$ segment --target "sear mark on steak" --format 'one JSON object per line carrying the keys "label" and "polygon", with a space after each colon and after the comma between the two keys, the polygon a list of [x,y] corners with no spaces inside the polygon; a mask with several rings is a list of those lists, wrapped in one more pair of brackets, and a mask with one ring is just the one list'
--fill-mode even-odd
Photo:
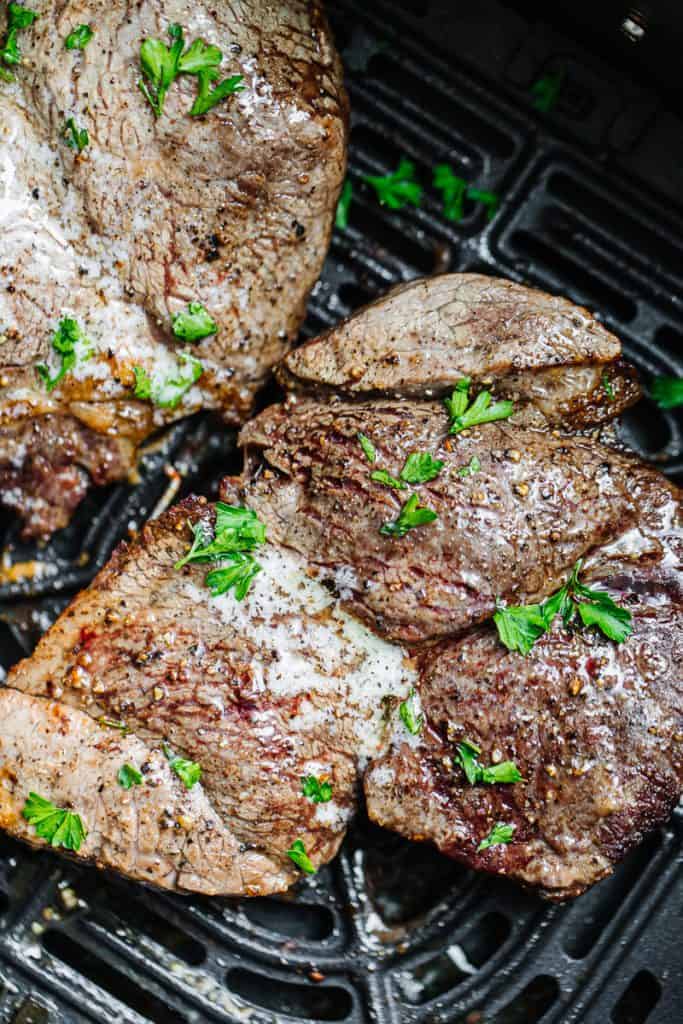
{"label": "sear mark on steak", "polygon": [[[448,420],[442,404],[392,400],[356,403],[324,403],[303,399],[268,409],[244,428],[240,437],[247,451],[242,494],[268,526],[271,538],[302,553],[322,577],[350,568],[353,581],[346,596],[346,607],[384,635],[411,644],[425,642],[465,628],[492,615],[497,597],[512,603],[529,603],[556,588],[577,560],[639,514],[640,501],[656,475],[631,458],[583,438],[563,437],[502,422],[486,424],[449,439]],[[397,477],[408,454],[424,450],[445,462],[439,477],[419,488],[420,502],[438,513],[438,520],[393,541],[379,534],[381,523],[395,519],[410,490],[396,491],[370,480],[370,470],[381,466]],[[359,430],[372,439],[379,456],[370,468],[357,439]],[[458,472],[476,456],[481,470],[465,477]]]}
{"label": "sear mark on steak", "polygon": [[[5,442],[17,425],[53,412],[104,434],[125,432],[133,414],[136,443],[161,425],[202,408],[217,408],[231,425],[244,421],[273,364],[285,353],[298,332],[308,294],[322,267],[345,169],[347,106],[340,63],[318,0],[249,0],[240,4],[195,4],[188,22],[188,8],[175,0],[148,0],[132,9],[125,4],[67,0],[45,11],[21,40],[24,58],[15,83],[5,84],[0,95],[0,187],[3,240],[0,268],[0,467],[6,463]],[[147,36],[168,41],[167,28],[176,21],[185,29],[187,45],[200,36],[223,51],[222,75],[242,74],[244,89],[199,119],[187,115],[196,91],[196,79],[182,75],[169,92],[163,116],[156,119],[140,90],[140,45]],[[171,318],[193,301],[202,303],[218,326],[217,332],[190,347],[205,371],[175,409],[130,401],[138,365],[157,382],[175,378],[182,372]],[[48,394],[34,367],[45,362],[53,375],[59,365],[50,343],[61,318],[75,318],[94,349]],[[46,534],[69,515],[75,488],[52,517],[35,518],[31,506],[41,499],[41,481],[28,470],[13,508],[30,519],[29,532]],[[96,23],[97,35],[83,52],[64,54],[63,40],[74,24]],[[81,155],[67,147],[61,133],[69,116],[89,134],[89,143]]]}
{"label": "sear mark on steak", "polygon": [[349,397],[371,397],[379,393],[416,398],[433,398],[449,392],[458,378],[470,377],[476,385],[493,381],[498,396],[513,399],[518,407],[517,420],[536,425],[562,425],[575,429],[611,419],[641,396],[634,370],[620,361],[621,345],[588,311],[565,300],[507,280],[476,274],[450,274],[403,284],[285,357],[278,372],[286,387],[333,391]]}

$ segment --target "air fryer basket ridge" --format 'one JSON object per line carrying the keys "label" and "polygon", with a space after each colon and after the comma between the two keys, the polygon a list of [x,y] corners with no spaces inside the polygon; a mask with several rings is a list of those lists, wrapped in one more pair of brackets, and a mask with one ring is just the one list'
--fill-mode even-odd
{"label": "air fryer basket ridge", "polygon": [[[300,886],[292,899],[227,900],[168,896],[78,867],[0,836],[0,1024],[84,1024],[95,1021],[165,1024],[290,1021],[452,1024],[673,1024],[681,1019],[683,983],[679,952],[683,818],[678,814],[630,856],[610,878],[567,907],[548,906],[512,884],[477,875],[434,853],[359,821],[337,861]],[[562,293],[596,311],[624,341],[627,355],[643,373],[683,374],[683,245],[680,170],[675,154],[683,148],[683,126],[659,107],[658,97],[616,75],[598,56],[511,10],[523,5],[484,0],[446,22],[442,0],[365,3],[337,0],[327,5],[345,62],[353,114],[349,174],[354,186],[349,228],[335,235],[322,279],[311,297],[305,335],[315,334],[398,281],[449,269],[497,273]],[[221,473],[239,468],[233,437],[208,416],[177,425],[144,461],[140,484],[92,492],[70,526],[42,550],[19,542],[15,524],[7,525],[4,540],[14,562],[37,560],[43,569],[29,580],[3,572],[0,585],[0,665],[6,668],[29,650],[75,589],[88,581],[119,539],[151,513],[170,485],[211,494]],[[445,162],[478,187],[500,193],[502,207],[492,222],[474,205],[457,225],[445,220],[431,188],[421,208],[389,211],[379,207],[361,175],[393,170],[403,154],[413,160],[426,187],[435,163]],[[673,476],[683,476],[683,421],[644,400],[625,420],[624,438]],[[555,109],[544,116],[534,110],[529,88],[538,77],[561,67],[564,83]]]}

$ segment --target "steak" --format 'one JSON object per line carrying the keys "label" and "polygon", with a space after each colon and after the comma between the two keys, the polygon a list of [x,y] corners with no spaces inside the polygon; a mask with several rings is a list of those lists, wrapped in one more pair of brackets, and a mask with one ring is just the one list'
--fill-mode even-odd
{"label": "steak", "polygon": [[[28,420],[56,414],[108,437],[126,435],[132,442],[116,470],[120,478],[135,464],[137,444],[153,429],[200,408],[218,408],[228,423],[238,424],[248,415],[256,391],[297,334],[309,291],[322,267],[345,167],[347,106],[340,63],[318,0],[249,0],[237,6],[224,3],[195,5],[189,23],[185,6],[173,0],[146,0],[131,10],[125,4],[66,0],[47,9],[20,36],[23,59],[14,83],[4,84],[0,98],[0,222],[4,239],[0,260],[0,467],[11,467],[23,480],[14,508],[25,517],[26,535],[45,535],[68,518],[75,492],[71,487],[52,515],[36,516],[33,509],[43,499],[44,475],[13,461],[12,439]],[[187,47],[199,37],[222,50],[221,78],[241,74],[243,89],[199,118],[187,114],[197,94],[197,77],[182,73],[167,94],[163,114],[157,118],[141,91],[140,46],[149,37],[172,43],[167,30],[174,22],[182,26]],[[64,317],[75,320],[87,340],[75,365],[51,391],[37,374],[35,365],[44,363],[53,377],[60,365],[51,340]],[[216,325],[216,332],[188,346],[192,364],[172,329],[174,317],[192,303],[202,304]],[[187,366],[203,370],[198,380],[162,402],[135,398],[136,367],[147,374],[157,395],[165,381],[192,381]],[[79,22],[94,25],[94,37],[83,50],[65,51],[64,39]],[[69,146],[68,120],[89,136],[82,153]],[[94,440],[92,465],[84,466],[95,482],[109,471],[95,465],[101,446]],[[58,442],[53,448],[55,468],[65,461]]]}

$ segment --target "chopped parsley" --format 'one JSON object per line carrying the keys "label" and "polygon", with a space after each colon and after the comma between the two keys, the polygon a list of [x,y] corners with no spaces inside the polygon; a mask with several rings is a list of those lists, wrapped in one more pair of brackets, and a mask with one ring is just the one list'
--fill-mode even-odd
{"label": "chopped parsley", "polygon": [[578,578],[582,563],[581,559],[575,564],[568,582],[543,603],[524,606],[503,606],[498,603],[494,618],[500,639],[508,649],[526,655],[541,636],[549,630],[557,614],[561,615],[566,629],[578,624],[584,627],[595,626],[609,639],[617,643],[623,643],[633,631],[632,616],[628,610],[616,604],[606,592],[590,588],[579,582]]}
{"label": "chopped parsley", "polygon": [[312,775],[301,778],[303,795],[316,804],[329,802],[332,798],[333,790],[332,784],[326,780],[321,780]]}
{"label": "chopped parsley", "polygon": [[288,856],[300,870],[307,874],[314,874],[316,870],[307,854],[303,841],[297,838],[292,844],[289,850],[286,851],[286,856]]}
{"label": "chopped parsley", "polygon": [[443,213],[446,219],[457,222],[461,221],[464,215],[464,205],[466,200],[479,203],[486,208],[489,221],[494,217],[499,205],[499,197],[494,193],[474,188],[463,178],[455,174],[449,164],[439,164],[434,167],[433,176],[433,186],[442,193],[443,205]]}
{"label": "chopped parsley", "polygon": [[499,845],[508,844],[512,841],[514,832],[517,827],[513,824],[507,824],[499,821],[492,829],[488,835],[480,842],[477,848],[477,853],[494,846]]}
{"label": "chopped parsley", "polygon": [[663,409],[671,409],[683,405],[683,378],[670,376],[656,376],[651,380],[649,391],[651,396],[658,406]]}
{"label": "chopped parsley", "polygon": [[186,311],[174,314],[172,318],[172,329],[175,336],[187,342],[195,342],[217,333],[218,327],[203,305],[197,302],[190,302]]}
{"label": "chopped parsley", "polygon": [[18,34],[20,30],[30,27],[38,17],[37,13],[17,3],[9,3],[7,7],[7,24],[6,33],[0,49],[0,79],[9,82],[14,81],[14,75],[3,66],[13,67],[21,63],[22,57],[17,40]]}
{"label": "chopped parsley", "polygon": [[245,88],[240,84],[244,76],[236,75],[223,81],[212,90],[211,85],[219,76],[218,68],[223,58],[222,51],[217,47],[197,38],[183,53],[185,43],[182,27],[175,23],[169,26],[168,32],[171,39],[171,45],[167,46],[161,40],[150,38],[143,41],[140,50],[140,62],[144,78],[139,81],[139,88],[150,104],[156,117],[160,117],[163,112],[166,96],[170,87],[180,74],[195,75],[198,80],[198,93],[190,112],[190,116],[198,116],[205,113],[228,96]]}
{"label": "chopped parsley", "polygon": [[69,148],[76,150],[79,154],[89,145],[89,134],[87,129],[79,129],[73,117],[69,117],[65,124],[62,132],[62,136]]}
{"label": "chopped parsley", "polygon": [[465,740],[457,745],[457,759],[468,781],[472,785],[479,783],[489,784],[508,783],[514,783],[522,780],[522,776],[514,762],[508,761],[488,766],[481,765],[478,760],[481,750],[477,745],[469,741]]}
{"label": "chopped parsley", "polygon": [[417,494],[412,494],[402,506],[396,521],[384,523],[380,528],[380,533],[386,536],[402,538],[410,530],[419,526],[432,522],[438,518],[437,513],[431,509],[419,505]]}
{"label": "chopped parsley", "polygon": [[101,726],[116,729],[121,731],[122,735],[126,735],[132,730],[125,722],[114,720],[105,716],[100,716],[97,720]]}
{"label": "chopped parsley", "polygon": [[252,581],[261,568],[251,553],[257,547],[265,541],[266,529],[252,510],[243,507],[233,506],[218,502],[216,506],[216,518],[213,536],[205,523],[201,521],[189,524],[193,534],[193,541],[188,553],[173,566],[177,570],[190,563],[202,563],[219,562],[224,563],[210,570],[204,579],[213,596],[219,596],[234,587],[236,600],[244,600]]}
{"label": "chopped parsley", "polygon": [[415,690],[412,687],[407,698],[399,705],[399,714],[402,721],[407,730],[413,735],[418,735],[422,730],[424,722],[423,716],[418,710],[418,703]]}
{"label": "chopped parsley", "polygon": [[143,780],[142,773],[132,765],[126,763],[118,770],[117,779],[118,783],[126,790],[128,790],[135,786],[142,784]]}
{"label": "chopped parsley", "polygon": [[399,479],[390,474],[387,470],[381,469],[373,471],[370,475],[371,481],[377,482],[398,490],[407,489],[407,484],[401,479]]}
{"label": "chopped parsley", "polygon": [[366,458],[369,463],[375,463],[377,455],[375,447],[371,440],[366,435],[361,432],[358,432],[357,437],[363,452]]}
{"label": "chopped parsley", "polygon": [[197,763],[172,754],[167,744],[163,743],[162,747],[164,754],[168,761],[170,769],[179,777],[186,789],[190,790],[200,781],[202,772],[201,766]]}
{"label": "chopped parsley", "polygon": [[508,418],[512,415],[514,408],[512,401],[502,400],[491,404],[491,395],[489,391],[481,391],[471,404],[469,398],[469,390],[472,378],[466,377],[457,381],[451,397],[443,400],[450,418],[450,434],[456,434],[466,429],[482,424]]}
{"label": "chopped parsley", "polygon": [[68,810],[59,808],[51,802],[34,792],[30,792],[22,812],[24,818],[35,827],[36,835],[50,843],[54,847],[61,847],[77,852],[87,836],[87,832],[79,815]]}
{"label": "chopped parsley", "polygon": [[91,27],[86,24],[81,24],[74,29],[65,39],[65,48],[68,50],[84,50],[93,37],[94,33]]}
{"label": "chopped parsley", "polygon": [[418,484],[430,481],[437,477],[444,465],[443,461],[434,458],[428,453],[415,452],[410,454],[405,461],[404,465],[400,472],[400,477],[396,478],[386,470],[382,469],[376,470],[371,473],[371,480],[378,482],[398,490],[405,490],[408,484]]}
{"label": "chopped parsley", "polygon": [[603,373],[601,377],[601,385],[607,396],[609,401],[614,401],[615,397],[615,392],[612,384],[607,374]]}
{"label": "chopped parsley", "polygon": [[[135,378],[134,389],[134,397],[144,400],[151,400],[157,407],[174,409],[179,405],[183,397],[202,375],[203,369],[202,363],[198,359],[188,352],[180,351],[178,355],[179,369],[177,375],[169,377],[160,383],[154,380],[144,368],[137,366],[132,367]],[[188,370],[187,375],[183,374],[183,368]]]}
{"label": "chopped parsley", "polygon": [[363,180],[373,188],[381,205],[385,205],[392,209],[400,209],[408,204],[419,206],[422,200],[423,188],[415,179],[416,168],[414,164],[406,158],[402,158],[396,171],[383,176],[364,175]]}
{"label": "chopped parsley", "polygon": [[536,81],[532,86],[530,91],[533,98],[533,106],[541,112],[546,113],[555,107],[562,87],[565,75],[565,69],[563,68],[556,71],[547,73]]}
{"label": "chopped parsley", "polygon": [[473,475],[481,470],[481,463],[477,456],[472,456],[468,464],[460,467],[457,471],[458,476],[464,478]]}
{"label": "chopped parsley", "polygon": [[69,318],[62,318],[52,338],[52,348],[60,358],[60,366],[55,376],[51,377],[49,367],[45,363],[36,364],[36,372],[45,385],[47,391],[51,392],[76,365],[78,361],[83,362],[90,358],[93,353],[92,345],[85,336],[76,320]]}
{"label": "chopped parsley", "polygon": [[338,202],[335,217],[335,226],[343,231],[347,228],[349,219],[349,211],[352,199],[353,191],[353,186],[351,180],[347,178],[344,184]]}

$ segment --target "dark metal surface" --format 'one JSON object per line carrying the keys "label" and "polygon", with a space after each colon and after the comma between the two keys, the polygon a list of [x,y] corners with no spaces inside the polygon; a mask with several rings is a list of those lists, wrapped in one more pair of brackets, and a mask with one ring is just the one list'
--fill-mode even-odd
{"label": "dark metal surface", "polygon": [[[0,839],[0,1023],[35,1024],[235,1022],[372,1021],[382,1024],[572,1024],[672,1024],[681,1020],[683,981],[680,951],[683,823],[677,815],[606,880],[568,907],[550,907],[514,886],[475,875],[432,852],[359,822],[338,860],[288,898],[229,901],[164,896]],[[341,0],[329,6],[348,70],[353,114],[350,175],[355,185],[349,229],[336,234],[322,280],[313,293],[305,334],[315,333],[398,281],[446,269],[490,271],[560,292],[594,309],[624,340],[628,355],[644,373],[683,374],[682,124],[643,83],[612,70],[596,53],[523,14],[524,4],[481,0],[467,8],[441,0],[364,4]],[[12,562],[41,561],[43,574],[2,584],[0,611],[0,664],[7,667],[28,651],[73,591],[89,579],[116,541],[151,513],[178,470],[181,488],[210,493],[221,472],[237,468],[232,438],[209,418],[178,426],[143,468],[141,485],[91,494],[71,526],[41,551],[17,544],[12,526],[6,536]],[[679,415],[661,413],[646,400],[628,416],[624,431],[630,442],[672,474],[683,473],[683,429]],[[491,223],[473,206],[459,225],[446,222],[430,183],[432,165],[446,161],[475,185],[501,193],[501,210]],[[422,208],[392,212],[380,208],[360,176],[394,169],[402,154],[414,159],[427,192]],[[539,76],[561,65],[566,75],[556,108],[544,116],[534,111],[528,89]]]}

